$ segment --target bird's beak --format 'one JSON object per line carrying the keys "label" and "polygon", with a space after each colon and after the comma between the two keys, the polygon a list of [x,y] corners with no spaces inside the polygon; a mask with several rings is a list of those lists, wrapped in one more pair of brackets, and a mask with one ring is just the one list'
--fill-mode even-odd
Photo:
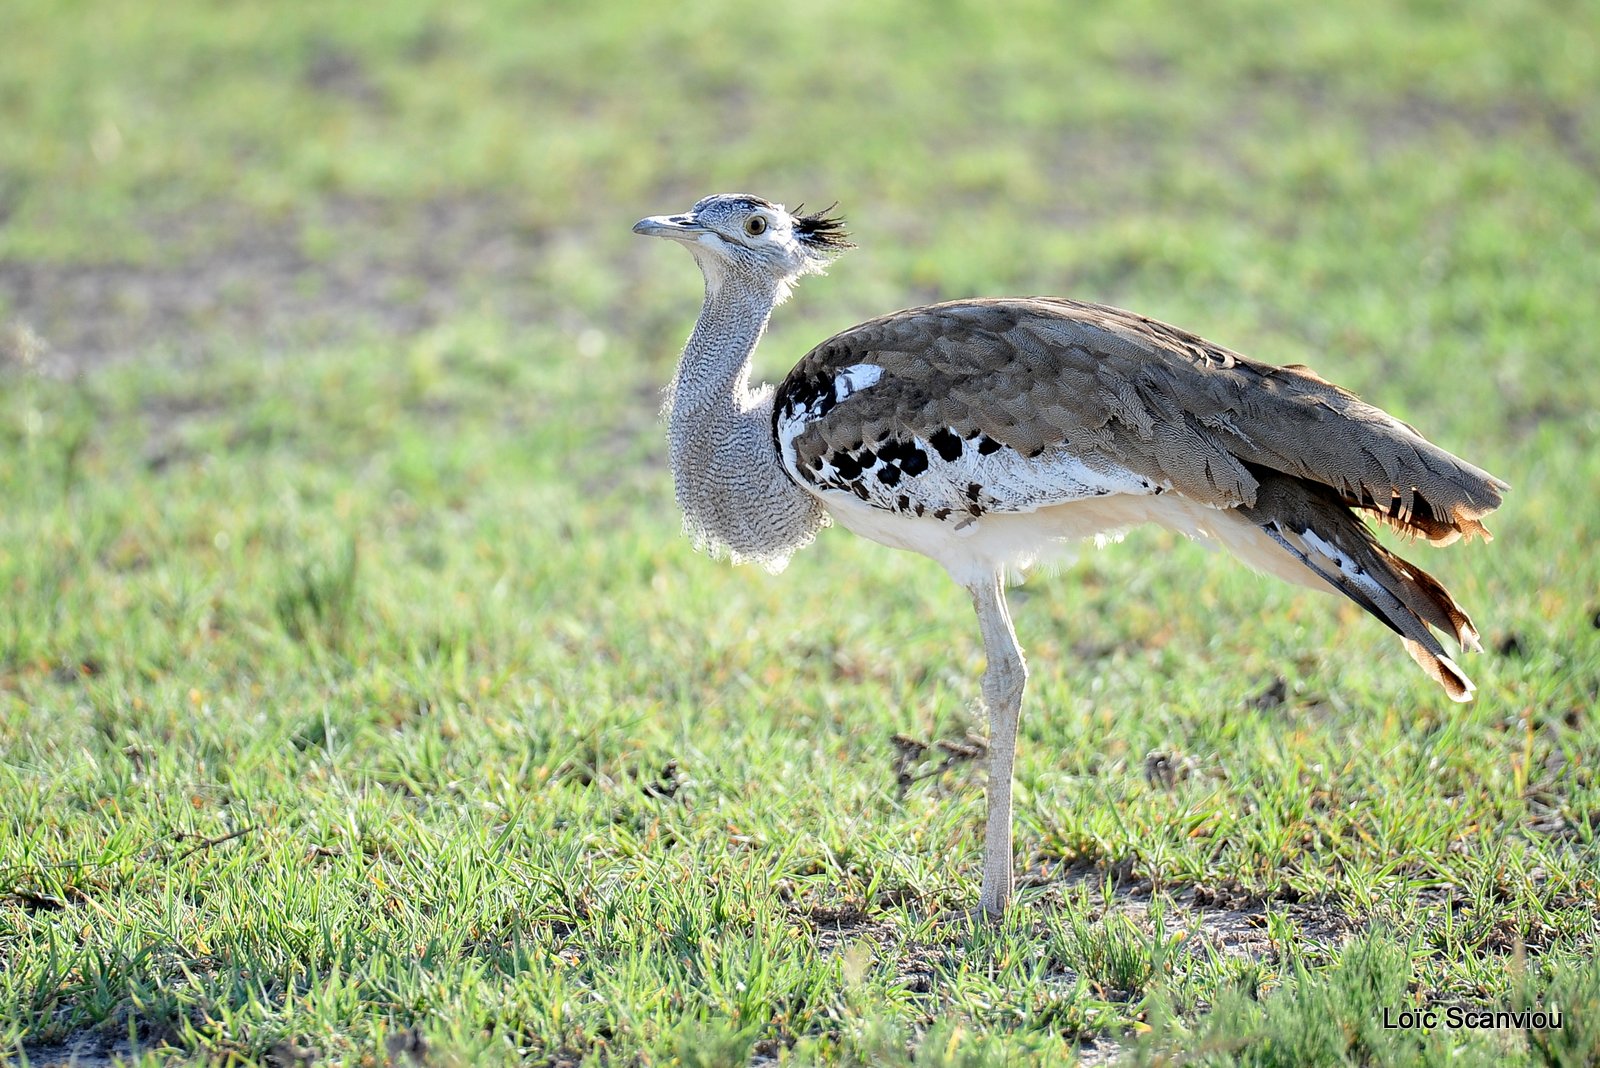
{"label": "bird's beak", "polygon": [[707,230],[697,224],[691,216],[677,215],[674,216],[653,216],[640,220],[632,228],[635,234],[668,238],[684,241],[694,241]]}

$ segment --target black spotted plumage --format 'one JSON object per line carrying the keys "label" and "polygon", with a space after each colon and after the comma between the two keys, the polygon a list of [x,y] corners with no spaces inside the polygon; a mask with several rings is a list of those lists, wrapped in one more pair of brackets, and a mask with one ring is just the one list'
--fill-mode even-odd
{"label": "black spotted plumage", "polygon": [[819,370],[811,373],[794,377],[792,382],[786,380],[781,406],[774,405],[774,420],[781,414],[794,415],[804,411],[810,411],[815,419],[824,416],[836,405],[836,388],[833,374],[825,370]]}
{"label": "black spotted plumage", "polygon": [[852,481],[859,477],[862,471],[862,465],[859,459],[851,451],[839,450],[829,455],[827,459],[828,464],[832,467],[837,478],[847,483]]}
{"label": "black spotted plumage", "polygon": [[939,429],[929,436],[928,440],[944,461],[952,462],[960,457],[963,447],[961,438],[950,429],[946,427]]}

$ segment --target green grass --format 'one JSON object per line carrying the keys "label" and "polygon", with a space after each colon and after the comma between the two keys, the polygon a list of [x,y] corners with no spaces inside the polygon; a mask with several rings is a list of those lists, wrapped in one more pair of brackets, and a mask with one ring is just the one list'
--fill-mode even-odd
{"label": "green grass", "polygon": [[[1587,1064],[1600,1057],[1600,628],[1600,389],[1593,338],[1600,335],[1600,11],[1591,3],[1084,6],[698,5],[669,17],[637,5],[388,5],[383,13],[312,5],[10,2],[0,105],[0,1059],[89,1033],[143,1062],[426,1063],[1003,1065],[1120,1047],[1137,1064]],[[628,235],[632,221],[732,187],[790,202],[841,200],[861,247],[781,309],[759,360],[772,377],[832,330],[904,304],[959,295],[1046,291],[1128,305],[1277,363],[1306,362],[1513,483],[1491,544],[1415,553],[1473,610],[1490,652],[1463,660],[1480,698],[1452,706],[1356,608],[1266,582],[1181,540],[1147,531],[1017,590],[1013,605],[1033,673],[1017,768],[1021,907],[996,931],[935,922],[976,899],[982,771],[964,762],[897,792],[895,732],[930,741],[974,728],[981,649],[965,596],[927,562],[830,531],[777,578],[696,558],[678,531],[654,411],[700,294],[688,257]],[[1381,1009],[1453,1004],[1562,1007],[1562,1032],[1385,1032]]]}

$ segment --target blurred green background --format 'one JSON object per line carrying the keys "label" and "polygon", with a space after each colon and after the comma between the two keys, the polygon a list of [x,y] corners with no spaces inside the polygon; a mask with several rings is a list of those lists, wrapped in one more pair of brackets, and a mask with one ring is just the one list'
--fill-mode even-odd
{"label": "blurred green background", "polygon": [[[308,4],[2,1],[0,31],[0,1050],[285,1064],[411,1056],[438,1063],[1013,1063],[1017,1057],[1197,1050],[1217,1063],[1583,1063],[1597,1054],[1596,883],[1600,535],[1600,7],[1593,2],[1083,3]],[[1034,673],[1018,768],[1023,909],[1001,932],[955,930],[928,919],[974,898],[982,773],[968,762],[900,791],[891,736],[958,737],[971,725],[982,656],[965,598],[932,564],[830,532],[778,579],[696,558],[678,531],[655,411],[701,293],[682,252],[631,236],[631,222],[729,189],[843,211],[860,246],[780,309],[757,362],[774,379],[829,333],[895,307],[971,295],[1048,292],[1127,306],[1273,363],[1305,362],[1513,484],[1490,546],[1403,549],[1445,580],[1477,618],[1490,652],[1464,661],[1480,700],[1450,707],[1374,622],[1151,531],[1027,585],[1014,604]],[[1523,999],[1573,1004],[1563,1033],[1393,1034],[1372,1026],[1374,1005]]]}

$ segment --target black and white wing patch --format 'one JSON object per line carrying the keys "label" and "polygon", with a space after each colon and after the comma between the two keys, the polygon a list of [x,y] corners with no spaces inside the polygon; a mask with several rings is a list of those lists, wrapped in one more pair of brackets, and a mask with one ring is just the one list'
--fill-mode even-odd
{"label": "black and white wing patch", "polygon": [[[773,427],[785,469],[798,484],[823,496],[845,492],[870,506],[887,511],[952,523],[960,530],[988,512],[1029,512],[1052,505],[1117,494],[1156,495],[1168,488],[1150,478],[1102,462],[1090,465],[1063,442],[1028,457],[973,427],[941,425],[913,427],[911,419],[882,419],[882,404],[870,405],[880,416],[854,434],[842,431],[859,418],[849,400],[884,384],[884,368],[862,362],[787,383],[776,399]],[[829,439],[851,441],[847,446],[829,445]]]}

